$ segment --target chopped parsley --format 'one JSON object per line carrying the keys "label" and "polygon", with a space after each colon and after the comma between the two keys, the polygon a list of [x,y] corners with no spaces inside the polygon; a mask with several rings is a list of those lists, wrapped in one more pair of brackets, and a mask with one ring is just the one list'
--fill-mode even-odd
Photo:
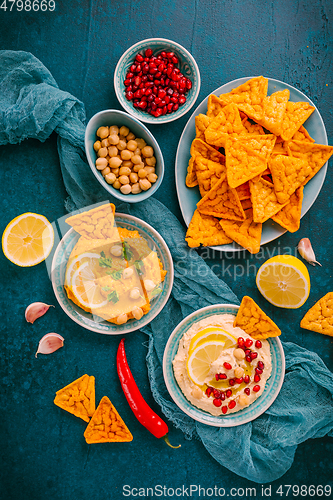
{"label": "chopped parsley", "polygon": [[162,287],[159,285],[158,285],[150,292],[150,296],[151,298],[156,296],[160,294],[162,291]]}
{"label": "chopped parsley", "polygon": [[101,256],[99,259],[99,265],[100,267],[111,268],[112,266],[112,259],[108,257],[106,257],[104,251],[101,252]]}
{"label": "chopped parsley", "polygon": [[138,260],[134,262],[134,266],[137,272],[137,273],[140,277],[144,275],[144,264],[142,260]]}
{"label": "chopped parsley", "polygon": [[133,257],[133,253],[129,244],[125,241],[124,241],[122,245],[123,249],[123,257],[128,261],[130,261]]}
{"label": "chopped parsley", "polygon": [[110,287],[106,286],[101,288],[103,289],[101,290],[105,291],[109,291],[112,289]]}
{"label": "chopped parsley", "polygon": [[118,270],[118,271],[109,272],[110,276],[115,280],[120,280],[122,276],[122,270]]}
{"label": "chopped parsley", "polygon": [[118,292],[114,290],[113,292],[112,290],[112,292],[108,294],[107,298],[108,302],[112,302],[115,303],[119,301],[119,296]]}

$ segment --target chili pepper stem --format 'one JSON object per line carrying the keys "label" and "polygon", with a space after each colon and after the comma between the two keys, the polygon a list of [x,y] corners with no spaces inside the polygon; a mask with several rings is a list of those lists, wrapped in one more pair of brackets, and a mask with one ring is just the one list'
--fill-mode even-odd
{"label": "chili pepper stem", "polygon": [[175,446],[171,445],[170,441],[169,440],[168,434],[165,435],[161,438],[164,439],[164,440],[168,446],[169,446],[174,449],[180,448],[181,446],[182,445]]}

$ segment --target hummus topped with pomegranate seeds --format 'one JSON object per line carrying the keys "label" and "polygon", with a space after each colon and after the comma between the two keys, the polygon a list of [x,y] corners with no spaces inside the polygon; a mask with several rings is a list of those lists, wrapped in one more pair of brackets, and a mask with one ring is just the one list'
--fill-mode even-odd
{"label": "hummus topped with pomegranate seeds", "polygon": [[[173,369],[176,380],[184,395],[194,406],[215,416],[222,416],[237,412],[249,406],[263,393],[267,379],[270,377],[272,368],[269,342],[265,340],[255,340],[238,327],[233,326],[235,316],[231,314],[224,314],[220,315],[213,315],[196,323],[184,334],[179,343],[178,351],[173,361]],[[211,360],[200,368],[200,359],[204,359],[201,349],[207,346],[213,353],[218,351],[218,357]],[[198,354],[199,361],[193,359]],[[218,350],[214,349],[217,344]]]}

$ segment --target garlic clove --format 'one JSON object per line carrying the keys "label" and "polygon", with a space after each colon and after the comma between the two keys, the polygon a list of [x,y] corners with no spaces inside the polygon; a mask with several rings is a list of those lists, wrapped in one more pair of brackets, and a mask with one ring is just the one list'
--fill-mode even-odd
{"label": "garlic clove", "polygon": [[35,355],[36,359],[38,354],[38,353],[47,354],[53,353],[55,351],[62,347],[64,343],[64,338],[58,334],[56,333],[49,333],[42,337],[42,338],[39,342],[38,349]]}
{"label": "garlic clove", "polygon": [[50,307],[54,307],[53,305],[49,305],[41,302],[34,302],[27,307],[25,313],[25,317],[26,321],[33,324],[35,320],[42,316],[47,312]]}
{"label": "garlic clove", "polygon": [[316,258],[310,241],[309,238],[302,238],[298,244],[298,251],[302,257],[303,258],[312,265],[315,266],[315,264],[321,265],[320,263],[316,261]]}

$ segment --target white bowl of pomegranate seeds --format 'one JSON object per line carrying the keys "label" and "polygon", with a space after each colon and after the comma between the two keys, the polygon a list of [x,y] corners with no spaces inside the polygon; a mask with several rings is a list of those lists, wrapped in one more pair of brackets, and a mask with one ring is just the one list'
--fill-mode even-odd
{"label": "white bowl of pomegranate seeds", "polygon": [[176,120],[188,112],[194,104],[199,94],[201,81],[199,69],[192,55],[181,45],[168,39],[154,38],[138,42],[128,49],[121,57],[115,69],[114,82],[115,91],[118,99],[123,108],[141,121],[148,123],[166,123]]}

